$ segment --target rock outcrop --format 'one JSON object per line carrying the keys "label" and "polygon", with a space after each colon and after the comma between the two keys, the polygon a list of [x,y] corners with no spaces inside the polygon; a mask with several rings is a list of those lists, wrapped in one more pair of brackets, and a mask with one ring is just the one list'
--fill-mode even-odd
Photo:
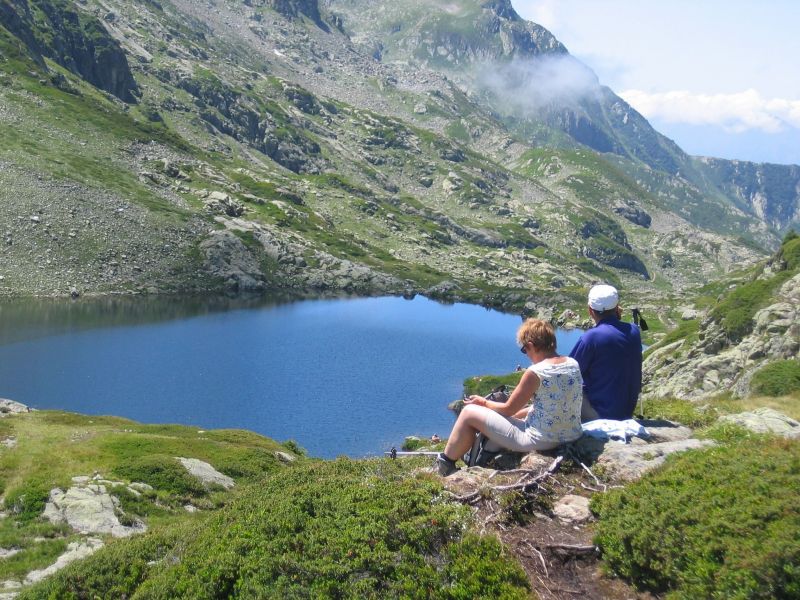
{"label": "rock outcrop", "polygon": [[7,399],[0,399],[0,418],[7,416],[5,415],[24,413],[30,412],[31,409],[25,405],[15,401]]}
{"label": "rock outcrop", "polygon": [[770,408],[761,408],[748,412],[721,416],[718,422],[738,425],[759,434],[772,434],[791,439],[800,439],[800,422]]}
{"label": "rock outcrop", "polygon": [[85,558],[89,556],[104,546],[103,540],[95,538],[89,538],[80,542],[70,542],[65,553],[58,557],[55,563],[43,569],[36,570],[29,572],[24,581],[24,585],[32,585],[55,573],[77,560]]}
{"label": "rock outcrop", "polygon": [[732,390],[738,397],[749,394],[750,380],[755,372],[770,361],[795,358],[800,352],[800,272],[777,289],[772,303],[756,312],[752,320],[752,331],[734,345],[730,343],[721,324],[707,316],[700,325],[701,339],[691,347],[684,341],[678,341],[657,349],[645,360],[643,369],[646,397],[674,397],[696,399],[717,394],[724,390]]}
{"label": "rock outcrop", "polygon": [[219,486],[227,490],[231,489],[236,485],[232,478],[221,473],[208,463],[194,458],[175,457],[186,469],[190,475],[199,479],[204,486]]}
{"label": "rock outcrop", "polygon": [[114,537],[126,537],[146,531],[146,527],[141,521],[129,526],[121,523],[119,517],[122,513],[117,500],[107,490],[106,485],[81,480],[78,485],[71,487],[65,491],[58,488],[52,489],[44,511],[44,517],[52,523],[66,523],[76,531],[85,534],[109,534]]}
{"label": "rock outcrop", "polygon": [[21,0],[4,0],[0,5],[0,23],[26,45],[33,56],[39,57],[43,67],[45,62],[40,57],[47,57],[99,88],[112,94],[124,102],[136,103],[139,90],[128,63],[126,54],[118,43],[109,33],[100,20],[75,8],[73,4],[43,0],[34,3],[42,18],[34,17],[29,2]]}

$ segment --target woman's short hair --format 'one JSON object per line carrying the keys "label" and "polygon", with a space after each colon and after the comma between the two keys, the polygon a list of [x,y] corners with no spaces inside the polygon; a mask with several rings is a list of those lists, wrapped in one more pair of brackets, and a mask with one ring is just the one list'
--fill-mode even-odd
{"label": "woman's short hair", "polygon": [[520,346],[530,343],[539,351],[548,352],[555,352],[556,348],[556,338],[553,326],[549,322],[533,318],[529,318],[522,323],[517,332],[517,341]]}

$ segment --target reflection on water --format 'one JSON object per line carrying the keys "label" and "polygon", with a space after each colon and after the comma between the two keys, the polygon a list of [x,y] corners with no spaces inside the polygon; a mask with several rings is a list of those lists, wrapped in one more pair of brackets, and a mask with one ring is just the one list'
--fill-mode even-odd
{"label": "reflection on water", "polygon": [[[183,423],[205,428],[246,428],[279,440],[295,439],[317,457],[374,455],[402,442],[405,435],[447,435],[454,419],[446,404],[461,395],[463,379],[474,375],[509,373],[522,359],[514,337],[521,318],[465,304],[443,305],[418,296],[414,301],[388,297],[284,302],[276,298],[88,298],[77,301],[7,301],[0,304],[0,396],[17,400],[35,408],[121,416],[148,423]],[[559,351],[568,353],[581,332],[558,332]]]}
{"label": "reflection on water", "polygon": [[291,300],[286,296],[245,295],[229,296],[220,295],[170,296],[107,296],[95,298],[87,297],[74,300],[68,299],[0,299],[0,345],[96,328],[149,324],[210,314],[239,309],[250,309],[274,306]]}

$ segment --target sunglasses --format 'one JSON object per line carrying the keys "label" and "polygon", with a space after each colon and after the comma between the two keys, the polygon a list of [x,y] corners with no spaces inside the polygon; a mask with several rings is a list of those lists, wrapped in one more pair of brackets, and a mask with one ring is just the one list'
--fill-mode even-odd
{"label": "sunglasses", "polygon": [[527,342],[520,347],[520,352],[523,354],[527,354],[526,348],[530,343],[531,342]]}

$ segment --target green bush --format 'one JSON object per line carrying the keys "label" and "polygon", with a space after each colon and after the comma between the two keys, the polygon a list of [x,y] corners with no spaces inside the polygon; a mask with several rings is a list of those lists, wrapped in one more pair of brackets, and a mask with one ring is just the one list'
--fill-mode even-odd
{"label": "green bush", "polygon": [[20,599],[119,597],[138,598],[282,598],[528,598],[528,579],[514,559],[505,554],[497,538],[467,535],[471,514],[466,506],[443,501],[440,483],[433,478],[409,474],[419,465],[414,461],[353,461],[342,459],[326,462],[310,461],[265,478],[262,482],[241,489],[238,496],[226,507],[197,523],[114,543],[84,561],[74,563],[44,583],[23,593]]}
{"label": "green bush", "polygon": [[150,485],[157,490],[181,497],[202,496],[206,495],[207,491],[203,486],[199,479],[190,475],[185,468],[174,457],[162,455],[153,455],[131,459],[128,463],[119,466],[114,469],[114,475],[132,482],[142,482]]}
{"label": "green bush", "polygon": [[49,491],[51,487],[40,481],[36,480],[31,480],[9,491],[5,498],[4,503],[17,520],[23,522],[29,522],[39,517],[42,513],[49,496]]}
{"label": "green bush", "polygon": [[294,454],[298,456],[307,456],[307,451],[294,440],[290,439],[283,442],[282,445],[285,449]]}
{"label": "green bush", "polygon": [[40,584],[21,593],[19,600],[39,600],[43,598],[55,598],[69,600],[103,598],[131,598],[141,584],[164,563],[176,560],[182,541],[196,535],[196,525],[181,524],[128,539],[114,541],[87,560],[76,563]]}
{"label": "green bush", "polygon": [[751,439],[698,452],[689,452],[670,458],[666,467],[625,488],[592,499],[592,507],[599,517],[595,539],[610,570],[643,588],[659,593],[669,591],[672,598],[798,598],[800,593],[800,505],[798,501],[800,469],[800,442],[760,438],[755,442]]}
{"label": "green bush", "polygon": [[775,258],[785,264],[785,269],[778,272],[768,279],[755,279],[737,287],[718,303],[711,313],[715,321],[719,322],[731,342],[738,342],[752,331],[753,317],[758,310],[772,301],[775,291],[793,275],[800,267],[800,239],[788,234]]}
{"label": "green bush", "polygon": [[787,395],[800,390],[800,361],[788,359],[769,363],[754,374],[751,383],[751,391],[757,394],[774,397]]}
{"label": "green bush", "polygon": [[517,386],[522,376],[523,372],[513,372],[509,374],[498,376],[492,375],[488,375],[470,378],[465,381],[464,386],[464,393],[468,395],[476,394],[484,396],[501,385],[507,385],[509,388]]}

